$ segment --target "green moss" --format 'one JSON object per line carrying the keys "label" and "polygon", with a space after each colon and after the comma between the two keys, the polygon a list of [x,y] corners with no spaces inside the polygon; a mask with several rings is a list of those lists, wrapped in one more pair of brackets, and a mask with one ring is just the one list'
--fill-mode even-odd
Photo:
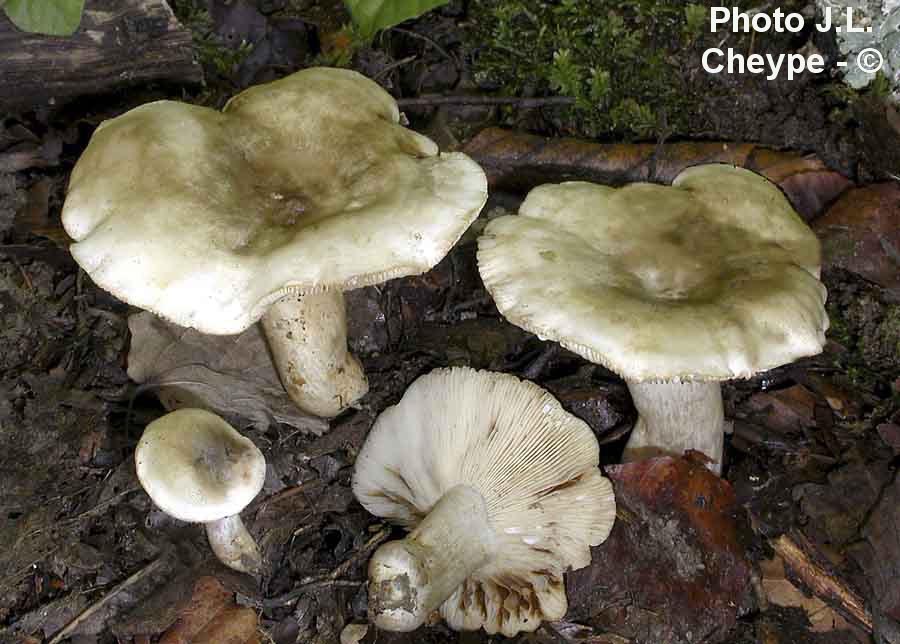
{"label": "green moss", "polygon": [[575,103],[567,115],[579,134],[595,137],[610,134],[654,136],[688,129],[690,94],[676,61],[680,53],[699,59],[700,53],[692,51],[698,39],[708,28],[708,6],[675,0],[496,0],[477,3],[472,9],[475,28],[470,45],[473,49],[476,78],[482,84],[499,86],[505,93],[552,93],[574,97]]}
{"label": "green moss", "polygon": [[234,92],[233,74],[252,51],[252,44],[243,41],[236,47],[230,47],[214,32],[214,25],[205,3],[201,0],[178,0],[172,3],[174,12],[181,23],[190,30],[197,58],[204,71],[204,90],[193,102],[218,107]]}
{"label": "green moss", "polygon": [[900,305],[884,302],[872,292],[845,294],[835,289],[835,297],[829,299],[827,306],[830,322],[828,337],[845,348],[847,352],[836,354],[836,366],[843,370],[852,384],[870,391],[878,389],[889,390],[900,367]]}

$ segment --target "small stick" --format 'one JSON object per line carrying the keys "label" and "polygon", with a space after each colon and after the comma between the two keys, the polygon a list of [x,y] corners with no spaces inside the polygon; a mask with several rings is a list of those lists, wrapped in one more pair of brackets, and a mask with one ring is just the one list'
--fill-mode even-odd
{"label": "small stick", "polygon": [[162,563],[164,557],[162,555],[124,580],[99,600],[88,607],[80,613],[55,635],[47,644],[57,644],[67,637],[85,621],[88,619],[126,588],[136,583],[153,571]]}
{"label": "small stick", "polygon": [[363,585],[366,581],[350,581],[337,579],[342,575],[360,558],[368,555],[390,535],[390,528],[384,528],[368,540],[360,550],[336,567],[327,577],[319,578],[307,578],[301,581],[300,585],[288,593],[259,602],[263,608],[277,608],[291,604],[311,588],[322,587],[356,587]]}
{"label": "small stick", "polygon": [[549,97],[527,98],[456,95],[444,96],[437,95],[435,96],[424,96],[412,98],[401,98],[396,101],[401,108],[427,107],[445,105],[472,105],[477,106],[481,105],[488,106],[511,105],[523,109],[551,106],[564,106],[574,104],[575,98],[561,96]]}
{"label": "small stick", "polygon": [[863,599],[843,582],[830,573],[823,564],[816,561],[809,553],[815,547],[801,534],[794,533],[791,537],[785,534],[769,542],[774,550],[784,561],[787,567],[813,594],[838,609],[866,629],[868,633],[873,633],[873,619],[871,613],[867,610]]}

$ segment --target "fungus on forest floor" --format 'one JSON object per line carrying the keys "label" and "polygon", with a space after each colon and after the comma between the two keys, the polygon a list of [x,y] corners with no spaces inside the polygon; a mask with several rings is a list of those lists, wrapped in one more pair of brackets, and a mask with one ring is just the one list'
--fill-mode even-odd
{"label": "fungus on forest floor", "polygon": [[376,551],[369,564],[369,611],[375,625],[386,630],[411,631],[423,624],[436,609],[454,630],[483,629],[511,637],[521,631],[535,631],[543,621],[562,619],[568,607],[562,573],[591,563],[590,546],[604,542],[615,519],[615,502],[610,482],[599,471],[599,446],[587,424],[564,411],[558,401],[537,385],[506,374],[453,368],[437,370],[414,381],[398,404],[385,410],[378,418],[357,459],[353,481],[354,494],[369,511],[412,530],[405,539],[387,543]]}
{"label": "fungus on forest floor", "polygon": [[542,185],[530,191],[517,216],[503,216],[490,222],[479,240],[478,269],[500,312],[510,321],[544,339],[554,340],[592,362],[606,366],[626,379],[639,415],[626,448],[626,460],[663,454],[680,455],[689,448],[706,454],[715,473],[722,472],[724,417],[719,381],[749,376],[822,351],[828,320],[824,307],[827,292],[819,280],[820,249],[818,240],[775,185],[753,172],[723,164],[708,164],[686,169],[668,187],[639,182],[619,189],[585,182]]}
{"label": "fungus on forest floor", "polygon": [[301,409],[320,416],[334,417],[367,392],[368,385],[358,361],[348,352],[343,291],[427,271],[440,261],[477,216],[487,197],[486,177],[479,166],[462,153],[439,153],[435,142],[399,125],[400,113],[392,96],[356,71],[313,67],[233,96],[222,112],[175,101],[147,103],[99,126],[73,171],[62,216],[65,229],[77,242],[70,248],[74,258],[97,284],[119,298],[178,324],[212,334],[237,334],[261,318],[283,385]]}

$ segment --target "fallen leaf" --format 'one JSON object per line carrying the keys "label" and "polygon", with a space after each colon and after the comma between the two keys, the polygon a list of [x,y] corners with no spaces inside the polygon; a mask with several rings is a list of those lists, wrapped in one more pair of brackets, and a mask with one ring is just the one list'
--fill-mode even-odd
{"label": "fallen leaf", "polygon": [[828,211],[826,215],[815,223],[814,229],[822,240],[823,252],[823,267],[840,267],[857,274],[887,289],[895,295],[900,295],[900,185],[895,181],[852,190],[844,194]]}
{"label": "fallen leaf", "polygon": [[785,572],[784,561],[777,555],[772,558],[760,562],[761,580],[764,591],[769,602],[783,607],[797,607],[803,609],[806,613],[814,632],[823,632],[846,629],[850,627],[845,619],[817,597],[805,594],[787,579]]}
{"label": "fallen leaf", "polygon": [[165,322],[147,311],[128,317],[132,338],[129,356],[128,376],[138,383],[151,383],[160,387],[158,395],[163,405],[170,410],[187,407],[202,407],[233,421],[246,421],[260,429],[265,429],[274,421],[320,436],[329,429],[326,421],[303,413],[288,396],[279,379],[262,333],[256,324],[237,336],[213,336]]}
{"label": "fallen leaf", "polygon": [[[798,581],[814,595],[840,611],[871,634],[873,626],[872,617],[863,600],[854,590],[832,571],[830,564],[809,540],[801,533],[792,531],[790,535],[785,534],[768,542],[784,563],[785,576],[792,581]],[[822,618],[827,625],[828,616]]]}
{"label": "fallen leaf", "polygon": [[871,602],[883,615],[897,623],[897,628],[900,632],[900,555],[900,477],[895,477],[893,482],[883,490],[879,503],[874,507],[862,532],[864,540],[864,552],[869,556],[856,558],[869,578],[873,590]]}
{"label": "fallen leaf", "polygon": [[191,644],[246,644],[256,638],[256,632],[258,621],[256,612],[253,608],[235,606],[224,610],[217,615],[207,624],[203,630],[190,641]]}
{"label": "fallen leaf", "polygon": [[588,567],[568,573],[566,585],[570,604],[568,618],[639,642],[719,641],[753,604],[750,580],[751,568],[738,536],[735,516],[740,511],[730,483],[712,474],[704,465],[687,459],[666,457],[608,467],[605,472],[614,485],[617,503],[617,519],[608,541],[592,549],[592,562]]}
{"label": "fallen leaf", "polygon": [[158,644],[187,644],[209,624],[213,618],[227,607],[234,605],[233,594],[227,591],[223,585],[214,577],[205,576],[198,579],[194,585],[192,597],[175,622],[165,633]]}
{"label": "fallen leaf", "polygon": [[893,423],[882,423],[877,426],[877,432],[887,446],[889,446],[893,451],[895,455],[900,455],[900,425]]}
{"label": "fallen leaf", "polygon": [[613,185],[643,181],[669,184],[684,168],[705,163],[728,163],[754,171],[765,176],[780,186],[797,211],[808,221],[821,214],[824,208],[852,186],[852,182],[841,174],[827,168],[821,160],[813,156],[773,150],[755,145],[720,142],[691,142],[667,144],[604,144],[568,138],[551,139],[489,127],[471,140],[463,150],[483,166],[492,187],[515,191],[525,191],[544,183],[571,180],[584,180]]}
{"label": "fallen leaf", "polygon": [[786,389],[767,392],[758,392],[752,395],[747,404],[747,408],[756,416],[760,424],[783,433],[797,432],[815,424],[815,408],[817,399],[810,391],[801,385],[795,385]]}

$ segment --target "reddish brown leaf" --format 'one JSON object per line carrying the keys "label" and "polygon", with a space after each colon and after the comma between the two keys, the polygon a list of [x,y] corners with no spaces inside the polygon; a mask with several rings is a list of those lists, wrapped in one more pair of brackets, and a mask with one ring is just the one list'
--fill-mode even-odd
{"label": "reddish brown leaf", "polygon": [[236,607],[226,609],[220,613],[197,635],[191,640],[191,644],[247,644],[256,634],[258,619],[255,610],[245,607]]}
{"label": "reddish brown leaf", "polygon": [[815,415],[816,397],[807,389],[801,385],[796,385],[786,389],[772,392],[756,392],[749,400],[747,406],[753,413],[760,424],[783,433],[799,432],[804,427],[815,425]]}
{"label": "reddish brown leaf", "polygon": [[484,167],[491,186],[516,191],[526,191],[540,184],[579,179],[614,185],[642,181],[669,183],[683,170],[691,166],[706,163],[729,163],[758,172],[778,184],[801,215],[807,220],[814,218],[829,204],[852,185],[848,179],[829,169],[816,157],[776,151],[751,144],[715,142],[660,144],[603,144],[569,138],[551,139],[489,127],[465,145],[464,150]]}
{"label": "reddish brown leaf", "polygon": [[182,612],[178,619],[166,632],[160,640],[159,644],[189,644],[220,612],[233,605],[233,595],[214,577],[205,576],[198,579],[194,586],[193,595],[188,605]]}
{"label": "reddish brown leaf", "polygon": [[570,605],[569,618],[642,642],[719,641],[751,605],[750,565],[738,540],[735,516],[739,509],[730,483],[710,473],[706,466],[688,459],[667,457],[613,466],[606,470],[615,488],[618,506],[617,521],[607,542],[592,549],[592,565],[567,575],[567,588]]}
{"label": "reddish brown leaf", "polygon": [[882,423],[877,426],[877,431],[882,439],[893,451],[895,455],[900,454],[900,425],[893,423]]}
{"label": "reddish brown leaf", "polygon": [[864,187],[847,192],[829,209],[827,214],[815,224],[814,228],[822,240],[823,248],[823,267],[836,266],[858,274],[900,296],[900,184],[892,182]]}

